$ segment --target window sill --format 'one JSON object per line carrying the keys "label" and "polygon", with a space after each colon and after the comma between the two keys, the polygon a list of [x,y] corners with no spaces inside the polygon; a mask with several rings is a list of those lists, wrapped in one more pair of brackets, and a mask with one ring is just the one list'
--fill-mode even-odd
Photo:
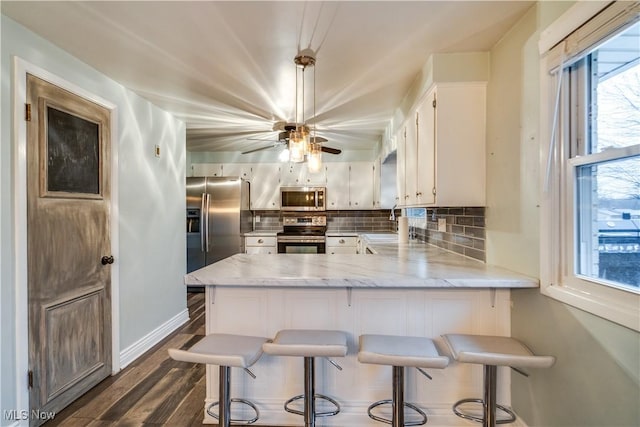
{"label": "window sill", "polygon": [[547,284],[541,287],[541,293],[554,299],[633,330],[640,332],[640,295],[633,293],[605,287],[601,285],[593,284],[590,286],[579,287],[563,286]]}

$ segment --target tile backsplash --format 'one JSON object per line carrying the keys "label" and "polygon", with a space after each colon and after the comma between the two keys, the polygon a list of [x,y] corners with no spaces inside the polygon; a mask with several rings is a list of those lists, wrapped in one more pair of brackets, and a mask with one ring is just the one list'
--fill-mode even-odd
{"label": "tile backsplash", "polygon": [[[387,210],[368,210],[356,211],[352,210],[338,211],[324,211],[327,218],[327,231],[334,231],[378,232],[396,232],[396,221],[389,220],[390,212],[387,208]],[[255,231],[278,231],[282,229],[282,214],[278,211],[254,211],[254,215],[260,217],[260,222],[255,222]],[[398,215],[399,211],[395,214]]]}
{"label": "tile backsplash", "polygon": [[[481,261],[486,261],[485,242],[485,207],[443,207],[420,209],[423,213],[419,216],[409,217],[409,231],[412,237],[420,241]],[[389,219],[390,211],[386,210],[365,210],[325,211],[328,231],[385,232],[396,232],[398,223]],[[266,211],[254,211],[254,215],[260,217],[260,221],[255,223],[255,231],[282,231],[282,215],[280,211]],[[446,220],[445,231],[438,231],[438,218]],[[400,209],[396,209],[396,217],[400,216]]]}
{"label": "tile backsplash", "polygon": [[[418,217],[409,217],[409,231],[416,239],[468,257],[482,261],[486,261],[485,240],[485,207],[444,207],[440,208],[427,208],[424,216]],[[445,231],[438,231],[438,219],[446,219]]]}

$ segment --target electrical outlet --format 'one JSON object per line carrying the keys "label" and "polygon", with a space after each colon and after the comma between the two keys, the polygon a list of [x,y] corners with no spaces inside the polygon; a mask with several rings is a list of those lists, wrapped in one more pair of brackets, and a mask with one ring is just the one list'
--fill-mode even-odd
{"label": "electrical outlet", "polygon": [[155,155],[156,157],[160,157],[160,147],[159,145],[155,145]]}
{"label": "electrical outlet", "polygon": [[446,218],[438,218],[438,224],[437,228],[439,232],[446,232]]}

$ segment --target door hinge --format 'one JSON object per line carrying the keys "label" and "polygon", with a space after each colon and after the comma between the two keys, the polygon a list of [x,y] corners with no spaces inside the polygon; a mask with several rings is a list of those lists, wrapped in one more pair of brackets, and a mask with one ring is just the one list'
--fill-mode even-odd
{"label": "door hinge", "polygon": [[34,371],[30,370],[28,372],[28,386],[29,388],[33,388],[33,372]]}
{"label": "door hinge", "polygon": [[25,103],[25,121],[31,121],[31,104],[27,103],[26,105]]}
{"label": "door hinge", "polygon": [[432,102],[433,109],[434,108],[436,108],[436,99],[434,98]]}

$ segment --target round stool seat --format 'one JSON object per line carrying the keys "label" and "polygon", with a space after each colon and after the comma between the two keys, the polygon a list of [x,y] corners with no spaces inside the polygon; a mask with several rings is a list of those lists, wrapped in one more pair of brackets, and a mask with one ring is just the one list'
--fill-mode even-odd
{"label": "round stool seat", "polygon": [[188,350],[172,349],[168,350],[171,357],[175,360],[196,363],[201,363],[213,365],[246,368],[252,366],[260,357],[262,353],[262,346],[269,339],[261,337],[247,336],[227,334],[209,334],[193,346]]}
{"label": "round stool seat", "polygon": [[521,342],[511,337],[457,334],[447,334],[443,336],[455,360],[460,362],[499,366],[508,366],[518,368],[550,368],[555,362],[555,357],[551,356],[540,356],[536,355]]}
{"label": "round stool seat", "polygon": [[347,353],[347,335],[344,331],[320,330],[288,329],[290,330],[282,330],[278,332],[272,342],[265,342],[262,347],[265,353],[273,355],[307,357],[344,357]]}
{"label": "round stool seat", "polygon": [[358,361],[362,363],[395,366],[430,368],[436,368],[441,369],[446,367],[449,362],[449,358],[439,354],[432,340],[428,338],[420,337],[380,335],[360,335],[360,348],[358,354]]}

